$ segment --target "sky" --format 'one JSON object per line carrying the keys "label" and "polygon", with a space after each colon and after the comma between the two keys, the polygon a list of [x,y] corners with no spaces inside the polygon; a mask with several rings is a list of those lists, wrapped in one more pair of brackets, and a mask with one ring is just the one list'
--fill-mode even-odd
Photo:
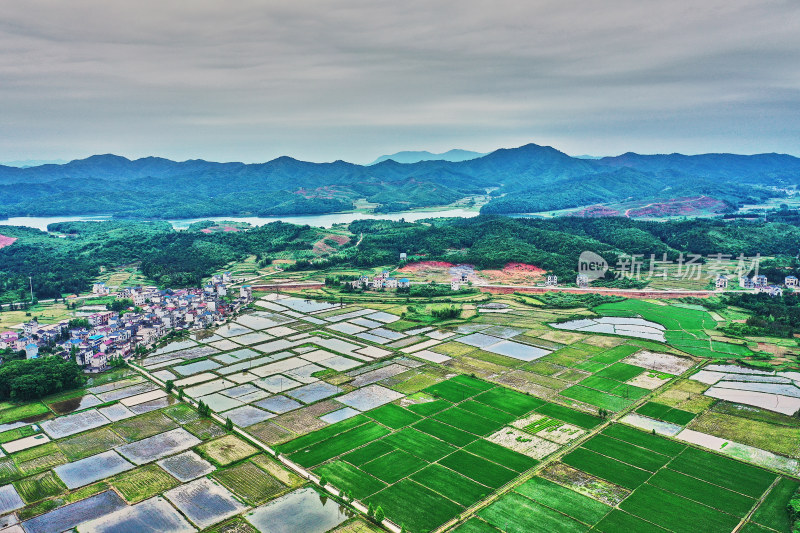
{"label": "sky", "polygon": [[285,155],[312,161],[344,160],[361,163],[402,150],[445,151],[455,147],[483,152],[535,142],[572,154],[615,155],[629,151],[642,153],[779,152],[800,155],[800,3],[796,0],[465,0],[207,1],[24,0],[3,2],[0,34],[0,161],[79,158],[109,152],[132,158],[154,155],[176,159],[259,162]]}

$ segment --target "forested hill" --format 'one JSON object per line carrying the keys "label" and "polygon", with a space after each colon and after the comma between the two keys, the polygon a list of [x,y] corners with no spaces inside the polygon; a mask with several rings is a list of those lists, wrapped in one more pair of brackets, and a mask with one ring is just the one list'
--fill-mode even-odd
{"label": "forested hill", "polygon": [[717,254],[774,257],[760,266],[772,281],[788,274],[800,275],[800,262],[795,257],[800,236],[800,222],[789,223],[707,220],[655,222],[616,218],[522,219],[484,215],[467,219],[432,219],[416,223],[375,220],[359,220],[349,224],[350,240],[322,250],[314,246],[328,235],[326,230],[277,222],[239,232],[202,232],[207,224],[197,223],[185,231],[176,231],[166,221],[67,222],[49,225],[52,234],[29,228],[7,226],[1,231],[16,241],[0,249],[0,304],[26,299],[31,281],[37,298],[52,298],[88,290],[102,270],[139,265],[143,276],[163,287],[199,286],[203,279],[232,262],[253,256],[264,266],[274,258],[298,260],[297,265],[281,267],[323,270],[334,265],[361,268],[395,265],[401,253],[425,260],[472,264],[479,268],[501,268],[509,262],[532,263],[569,281],[575,278],[579,254],[588,250],[602,255],[612,267],[623,253],[677,260],[681,252],[709,257]]}
{"label": "forested hill", "polygon": [[800,159],[782,154],[741,155],[713,154],[692,156],[627,154],[595,160],[573,158],[553,148],[530,144],[515,149],[501,149],[482,157],[464,161],[435,160],[404,164],[389,159],[367,167],[340,161],[316,164],[283,157],[262,164],[220,163],[198,160],[179,162],[153,157],[131,160],[116,155],[98,155],[64,164],[21,168],[0,166],[0,186],[14,194],[0,194],[0,216],[91,214],[112,214],[124,217],[176,218],[182,217],[264,215],[335,212],[352,209],[354,200],[361,198],[379,204],[378,211],[393,211],[417,207],[443,205],[492,189],[493,200],[483,208],[486,213],[532,212],[623,200],[629,197],[655,200],[679,196],[708,195],[726,203],[730,207],[780,194],[774,187],[795,186],[800,180]]}

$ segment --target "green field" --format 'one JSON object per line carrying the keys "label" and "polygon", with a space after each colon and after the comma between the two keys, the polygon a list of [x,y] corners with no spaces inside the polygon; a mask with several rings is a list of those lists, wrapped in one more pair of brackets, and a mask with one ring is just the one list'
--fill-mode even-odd
{"label": "green field", "polygon": [[384,441],[380,440],[381,441],[374,441],[342,456],[343,459],[354,465],[358,466],[396,449],[395,447]]}
{"label": "green field", "polygon": [[643,485],[630,496],[620,505],[621,509],[632,514],[656,523],[666,526],[670,529],[680,533],[695,533],[699,524],[702,524],[703,531],[711,533],[728,533],[740,522],[739,518],[697,503],[676,494],[648,485]]}
{"label": "green field", "polygon": [[745,516],[756,502],[754,499],[739,493],[728,490],[716,485],[667,469],[662,469],[648,480],[648,484],[680,495],[684,497],[735,516]]}
{"label": "green field", "polygon": [[458,451],[442,459],[439,463],[461,474],[489,487],[498,488],[516,477],[517,472],[467,452],[462,451]]}
{"label": "green field", "polygon": [[361,415],[357,415],[353,417],[336,423],[319,430],[294,439],[284,444],[277,446],[278,451],[282,453],[288,454],[326,440],[331,437],[365,423],[369,420],[366,416]]}
{"label": "green field", "polygon": [[123,438],[118,435],[109,428],[98,428],[100,429],[90,431],[66,438],[59,443],[60,448],[71,462],[100,453],[111,449],[126,442]]}
{"label": "green field", "polygon": [[671,460],[671,457],[659,454],[647,449],[632,445],[623,441],[600,435],[594,437],[583,444],[584,448],[650,472],[655,472]]}
{"label": "green field", "polygon": [[416,423],[412,427],[456,446],[464,446],[478,439],[478,436],[456,428],[450,425],[428,418]]}
{"label": "green field", "polygon": [[60,494],[66,490],[66,488],[52,471],[47,472],[22,479],[13,483],[14,486],[24,501],[29,504],[34,502]]}
{"label": "green field", "polygon": [[405,428],[385,438],[384,441],[396,448],[407,452],[427,461],[432,462],[436,461],[456,451],[456,448],[429,435],[411,428]]}
{"label": "green field", "polygon": [[[610,533],[618,531],[653,531],[670,530],[683,533],[695,532],[700,523],[703,531],[719,532],[730,531],[746,517],[777,478],[775,474],[751,465],[618,424],[613,424],[561,459],[566,464],[633,491],[619,505],[620,511],[614,511],[599,522],[594,529]],[[746,529],[755,531],[760,526],[770,527],[777,531],[787,531],[788,517],[784,507],[800,483],[781,478],[752,519],[753,524]]]}
{"label": "green field", "polygon": [[694,448],[687,448],[669,464],[669,468],[701,479],[755,498],[760,497],[775,479],[775,475],[756,467]]}
{"label": "green field", "polygon": [[477,440],[472,443],[464,447],[464,450],[499,464],[505,467],[521,473],[529,469],[538,464],[537,460],[486,440]]}
{"label": "green field", "polygon": [[256,505],[266,500],[271,499],[284,491],[286,487],[276,479],[250,461],[246,461],[235,466],[214,472],[213,477],[249,504]]}
{"label": "green field", "polygon": [[458,408],[469,412],[481,417],[495,422],[502,425],[509,423],[517,418],[516,416],[473,400],[468,400],[459,404]]}
{"label": "green field", "polygon": [[531,500],[515,492],[510,492],[478,513],[478,515],[489,523],[502,531],[509,533],[548,533],[552,532],[567,533],[575,533],[587,531],[587,527],[583,524],[570,518],[563,514]]}
{"label": "green field", "polygon": [[648,402],[635,411],[639,414],[684,426],[693,420],[697,414],[654,402]]}
{"label": "green field", "polygon": [[255,447],[233,435],[227,435],[218,439],[206,442],[198,446],[197,450],[199,454],[211,462],[219,466],[223,467],[241,460],[253,455],[258,451]]}
{"label": "green field", "polygon": [[149,413],[135,417],[126,419],[112,424],[111,429],[128,442],[140,440],[178,427],[178,424],[157,410]]}
{"label": "green field", "polygon": [[461,511],[462,507],[431,490],[409,479],[405,479],[387,488],[368,498],[366,502],[382,508],[386,514],[395,522],[405,526],[414,533],[426,533],[450,519]]}
{"label": "green field", "polygon": [[290,458],[305,467],[310,467],[318,464],[377,439],[390,433],[388,429],[374,422],[368,422],[323,441],[300,450],[290,455]]}
{"label": "green field", "polygon": [[487,419],[456,406],[441,412],[433,416],[434,419],[464,430],[476,435],[485,436],[492,433],[504,425],[505,423]]}
{"label": "green field", "polygon": [[367,416],[380,423],[392,429],[398,429],[412,424],[423,417],[394,404],[386,404],[369,412]]}
{"label": "green field", "polygon": [[563,457],[563,463],[629,489],[634,489],[641,485],[651,476],[651,472],[640,469],[583,448],[579,448]]}
{"label": "green field", "polygon": [[110,484],[130,503],[136,503],[165,491],[178,485],[178,481],[156,465],[151,464],[125,472],[110,480]]}
{"label": "green field", "polygon": [[786,478],[782,478],[773,488],[768,495],[757,509],[751,518],[751,522],[778,531],[791,531],[792,525],[791,520],[787,511],[787,506],[792,497],[800,486],[800,482]]}
{"label": "green field", "polygon": [[601,408],[616,412],[628,407],[634,402],[632,400],[584,387],[580,385],[576,385],[561,391],[561,395],[585,403]]}
{"label": "green field", "polygon": [[686,447],[686,445],[666,438],[641,431],[622,424],[613,424],[605,428],[601,432],[603,435],[624,441],[639,446],[650,449],[660,454],[673,457],[681,453]]}
{"label": "green field", "polygon": [[463,506],[467,507],[488,496],[494,490],[486,486],[476,482],[438,464],[432,464],[426,468],[412,475],[411,479]]}
{"label": "green field", "polygon": [[616,533],[628,531],[638,533],[665,533],[669,530],[660,527],[652,523],[622,511],[615,509],[596,525],[594,529],[603,533]]}
{"label": "green field", "polygon": [[586,524],[590,526],[598,522],[612,509],[607,505],[542,478],[536,477],[517,487],[515,491],[528,498]]}
{"label": "green field", "polygon": [[352,493],[354,498],[361,500],[385,488],[387,484],[367,474],[363,471],[343,461],[334,461],[318,467],[314,472],[318,475],[323,476],[336,487],[348,492]]}
{"label": "green field", "polygon": [[401,450],[395,450],[360,466],[362,470],[387,483],[392,484],[427,466],[429,463]]}
{"label": "green field", "polygon": [[742,357],[752,355],[752,351],[743,345],[722,342],[712,341],[704,330],[716,329],[717,323],[707,311],[703,309],[690,308],[674,305],[659,305],[641,300],[629,300],[621,302],[602,304],[592,309],[597,313],[604,316],[629,317],[639,317],[660,324],[666,328],[665,337],[667,343],[687,353],[700,357]]}
{"label": "green field", "polygon": [[602,419],[593,415],[565,407],[557,404],[548,403],[536,409],[536,412],[582,428],[591,429],[602,423]]}
{"label": "green field", "polygon": [[617,362],[596,373],[595,376],[610,379],[621,382],[627,381],[641,374],[645,370],[640,367],[623,363]]}
{"label": "green field", "polygon": [[506,388],[500,387],[485,392],[475,397],[475,400],[482,403],[514,415],[520,418],[538,407],[542,406],[545,402],[541,399]]}
{"label": "green field", "polygon": [[409,410],[423,416],[429,416],[448,408],[453,404],[443,399],[438,399],[432,401],[411,405],[406,408]]}

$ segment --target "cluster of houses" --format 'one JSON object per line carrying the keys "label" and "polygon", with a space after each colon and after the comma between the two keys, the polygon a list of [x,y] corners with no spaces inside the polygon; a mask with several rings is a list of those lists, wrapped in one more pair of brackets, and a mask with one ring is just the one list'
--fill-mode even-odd
{"label": "cluster of houses", "polygon": [[[100,370],[106,368],[110,359],[119,357],[126,358],[134,354],[137,348],[150,348],[162,337],[170,331],[180,329],[200,329],[223,323],[226,317],[236,312],[244,305],[252,301],[252,288],[248,285],[240,286],[237,299],[226,298],[229,289],[225,285],[225,275],[216,276],[203,288],[172,290],[160,290],[156,287],[137,287],[123,289],[113,295],[117,298],[133,300],[135,307],[127,312],[101,311],[82,316],[88,321],[89,327],[70,328],[68,320],[53,324],[39,324],[36,319],[24,324],[21,332],[8,331],[0,334],[0,349],[9,348],[15,351],[25,350],[28,359],[38,357],[41,348],[47,346],[55,353],[62,353],[65,357],[74,355],[77,362],[88,370]],[[96,284],[93,288],[93,295],[112,295],[103,284]]]}
{"label": "cluster of houses", "polygon": [[370,279],[369,275],[363,274],[355,280],[348,282],[349,286],[355,289],[370,289],[374,290],[406,288],[410,287],[410,281],[406,278],[402,278],[398,279],[390,276],[388,271],[384,270],[379,274]]}
{"label": "cluster of houses", "polygon": [[[755,275],[751,277],[742,275],[739,279],[739,287],[743,289],[751,289],[758,293],[766,293],[772,296],[783,296],[783,288],[791,288],[796,289],[798,286],[798,278],[794,276],[785,276],[783,287],[769,283],[768,278],[764,275]],[[729,284],[728,276],[720,275],[716,280],[715,285],[717,289],[727,289]]]}

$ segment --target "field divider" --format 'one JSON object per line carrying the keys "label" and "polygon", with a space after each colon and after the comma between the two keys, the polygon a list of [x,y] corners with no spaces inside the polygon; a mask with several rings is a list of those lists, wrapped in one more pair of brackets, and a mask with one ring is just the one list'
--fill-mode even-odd
{"label": "field divider", "polygon": [[740,522],[732,531],[732,533],[738,533],[741,529],[750,519],[779,482],[780,482],[782,478],[781,476],[777,476],[773,482],[757,501],[745,517],[742,518]]}
{"label": "field divider", "polygon": [[[528,471],[522,473],[517,477],[499,488],[489,497],[467,508],[457,516],[433,531],[432,533],[442,533],[453,527],[495,501],[501,496],[509,492],[514,488],[533,478],[540,471],[550,464],[559,460],[565,455],[577,448],[607,427],[614,423],[619,423],[620,419],[653,398],[660,390],[670,385],[670,380],[636,401],[629,406],[617,412],[580,438],[564,446],[545,459]],[[685,379],[690,373],[697,369],[694,365],[673,380],[676,382],[681,379]],[[702,361],[701,366],[708,362]]]}
{"label": "field divider", "polygon": [[[258,448],[268,453],[286,467],[293,471],[301,477],[316,485],[318,489],[325,491],[364,515],[368,517],[368,508],[358,501],[346,502],[343,491],[336,488],[329,482],[322,486],[320,484],[321,479],[312,472],[295,463],[241,428],[234,426],[233,432]],[[148,371],[134,363],[129,363],[132,368],[137,371],[160,387],[166,389],[166,383],[162,380],[156,378]],[[401,533],[401,527],[387,518],[379,524],[393,533]],[[196,408],[198,407],[198,402],[184,395],[182,399],[177,397],[173,390],[170,394],[176,397],[179,401],[183,401]],[[226,419],[211,411],[210,417],[222,425],[226,425]]]}

